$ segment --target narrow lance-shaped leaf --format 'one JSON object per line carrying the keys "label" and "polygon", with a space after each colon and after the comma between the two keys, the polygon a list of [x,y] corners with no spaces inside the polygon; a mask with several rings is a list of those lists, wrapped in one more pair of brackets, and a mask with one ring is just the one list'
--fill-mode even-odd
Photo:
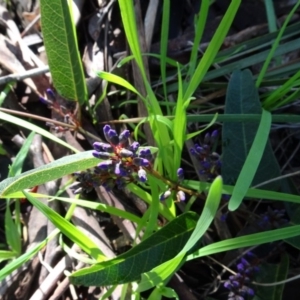
{"label": "narrow lance-shaped leaf", "polygon": [[77,101],[82,105],[87,98],[87,90],[81,60],[78,49],[77,42],[77,38],[68,3],[72,3],[72,1],[60,0],[41,0],[40,3],[41,15],[42,31],[49,65],[55,87],[62,96],[68,99]]}
{"label": "narrow lance-shaped leaf", "polygon": [[84,152],[64,157],[53,162],[32,170],[23,173],[17,176],[5,179],[0,184],[0,196],[5,196],[18,191],[38,185],[42,184],[44,183],[78,171],[82,171],[95,166],[99,163],[99,159],[92,157],[92,151]]}

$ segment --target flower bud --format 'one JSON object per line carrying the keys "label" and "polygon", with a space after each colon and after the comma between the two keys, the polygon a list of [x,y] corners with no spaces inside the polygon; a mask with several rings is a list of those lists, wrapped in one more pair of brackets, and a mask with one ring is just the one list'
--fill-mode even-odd
{"label": "flower bud", "polygon": [[133,142],[129,147],[129,151],[130,150],[135,153],[138,149],[140,146],[141,145],[137,142]]}
{"label": "flower bud", "polygon": [[138,172],[138,176],[140,181],[144,183],[145,182],[147,181],[147,174],[145,170],[141,168],[140,168]]}
{"label": "flower bud", "polygon": [[133,163],[135,166],[139,166],[148,167],[150,163],[149,162],[148,160],[140,157],[136,157],[133,159]]}
{"label": "flower bud", "polygon": [[166,200],[169,196],[170,198],[171,192],[172,191],[168,190],[166,191],[160,195],[159,200],[162,201]]}
{"label": "flower bud", "polygon": [[180,201],[185,201],[186,199],[185,193],[181,190],[180,189],[177,193],[177,200]]}
{"label": "flower bud", "polygon": [[119,152],[119,153],[122,158],[126,158],[133,157],[134,153],[133,155],[133,152],[124,148]]}
{"label": "flower bud", "polygon": [[106,171],[112,168],[114,165],[113,161],[109,160],[108,161],[104,161],[98,164],[97,166],[100,170],[104,170]]}
{"label": "flower bud", "polygon": [[116,146],[119,144],[119,138],[115,130],[113,129],[111,129],[107,132],[106,137],[107,141],[113,145]]}
{"label": "flower bud", "polygon": [[105,160],[110,158],[111,154],[107,152],[103,152],[93,151],[92,154],[94,157]]}
{"label": "flower bud", "polygon": [[119,136],[119,143],[124,146],[124,145],[128,144],[128,139],[130,136],[130,131],[128,130],[124,130]]}
{"label": "flower bud", "polygon": [[182,168],[178,168],[177,173],[177,177],[179,181],[182,181],[184,178],[184,172]]}

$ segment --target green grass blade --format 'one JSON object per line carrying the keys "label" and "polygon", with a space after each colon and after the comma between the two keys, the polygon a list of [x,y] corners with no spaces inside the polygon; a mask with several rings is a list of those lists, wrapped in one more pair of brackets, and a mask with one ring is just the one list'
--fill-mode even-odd
{"label": "green grass blade", "polygon": [[[107,205],[102,203],[84,200],[78,199],[73,199],[62,197],[55,197],[56,200],[58,200],[69,203],[75,204],[82,207],[89,208],[93,210],[96,210],[108,213],[112,215],[118,216],[118,217],[129,220],[138,224],[141,222],[141,218],[133,214],[123,210],[118,209],[118,208]],[[52,198],[52,196],[50,196],[44,195],[45,198]]]}
{"label": "green grass blade", "polygon": [[197,88],[207,72],[209,68],[212,64],[229,30],[241,2],[241,0],[235,0],[237,1],[232,1],[225,14],[220,24],[219,24],[218,28],[211,41],[195,71],[191,78],[183,97],[185,101],[189,100],[192,95]]}
{"label": "green grass blade", "polygon": [[72,224],[38,199],[23,191],[24,194],[28,201],[47,217],[59,230],[71,240],[75,243],[88,254],[99,262],[107,259],[102,253],[95,243],[91,240],[83,233]]}
{"label": "green grass blade", "polygon": [[296,4],[288,15],[283,24],[283,25],[280,30],[276,39],[273,44],[270,52],[265,61],[257,79],[256,83],[256,87],[259,87],[261,83],[269,65],[271,61],[274,56],[275,52],[278,47],[284,32],[288,24],[295,12],[299,6],[300,5],[300,1]]}
{"label": "green grass blade", "polygon": [[[259,126],[259,121],[255,122],[245,122],[241,121],[239,124],[229,121],[224,123],[222,131],[223,152],[222,155],[222,176],[226,184],[235,184],[245,162],[254,140]],[[249,114],[255,113],[260,114],[262,110],[257,89],[253,81],[253,78],[249,70],[237,71],[233,73],[228,86],[225,105],[225,110],[226,114],[236,113],[240,113],[241,120]],[[280,169],[269,141],[268,141],[259,164],[259,166],[252,183],[254,185],[264,182],[272,178],[280,176]],[[281,181],[275,181],[265,186],[265,188],[274,190],[279,187]]]}
{"label": "green grass blade", "polygon": [[164,97],[166,100],[167,98],[167,93],[166,72],[166,65],[167,53],[168,35],[169,31],[170,5],[170,0],[164,0],[163,2],[163,6],[162,27],[161,31],[160,50],[160,61],[161,79],[163,87]]}
{"label": "green grass blade", "polygon": [[[208,0],[203,0],[205,1],[201,1],[201,5],[199,13],[199,15],[197,18],[195,26],[195,37],[193,43],[190,60],[189,63],[189,68],[188,70],[186,79],[191,78],[193,74],[195,71],[197,61],[198,53],[199,52],[198,48],[200,44],[205,27],[205,25],[207,20],[210,3],[210,1]],[[184,89],[185,91],[187,86],[188,82],[189,81],[184,81]]]}
{"label": "green grass blade", "polygon": [[267,18],[268,22],[269,32],[273,32],[277,30],[277,24],[276,26],[277,18],[275,12],[273,0],[264,0],[265,8],[266,8]]}
{"label": "green grass blade", "polygon": [[174,120],[173,121],[173,126],[174,148],[174,154],[173,158],[174,172],[173,176],[171,178],[172,180],[176,180],[176,170],[180,167],[181,159],[181,155],[185,139],[186,133],[186,111],[184,106],[183,91],[182,81],[181,74],[179,66],[177,67],[178,73],[178,94],[176,107]]}
{"label": "green grass blade", "polygon": [[102,71],[97,73],[98,77],[99,77],[110,82],[120,85],[133,92],[143,99],[143,98],[135,88],[126,80],[121,77],[118,76],[113,74]]}
{"label": "green grass blade", "polygon": [[3,260],[8,260],[12,259],[16,257],[16,253],[12,251],[2,250],[0,250],[0,262],[5,261]]}
{"label": "green grass blade", "polygon": [[4,121],[12,123],[27,129],[35,132],[59,144],[67,148],[76,153],[78,152],[78,150],[62,140],[58,138],[49,132],[29,122],[19,118],[10,115],[0,111],[0,119]]}
{"label": "green grass blade", "polygon": [[84,76],[83,69],[77,43],[77,39],[75,29],[70,12],[73,9],[67,4],[73,1],[57,0],[50,1],[46,0],[40,0],[42,30],[48,61],[54,84],[59,94],[68,99],[77,101],[82,105],[87,99],[87,89]]}
{"label": "green grass blade", "polygon": [[245,196],[247,191],[251,184],[255,175],[264,152],[265,147],[268,140],[272,119],[270,113],[264,110],[263,109],[261,121],[256,135],[251,148],[247,157],[244,165],[238,178],[229,203],[228,208],[232,211],[237,209]]}
{"label": "green grass blade", "polygon": [[45,247],[45,245],[59,233],[59,229],[55,229],[45,240],[20,256],[8,264],[0,270],[0,281],[4,280],[4,279],[14,271],[23,265],[39,252],[41,250]]}
{"label": "green grass blade", "polygon": [[187,252],[191,249],[198,243],[200,239],[205,233],[211,224],[216,214],[220,201],[222,193],[222,179],[219,175],[213,182],[210,188],[206,202],[201,215],[192,234],[182,249],[175,258],[172,259],[155,268],[155,269],[143,275],[137,291],[140,292],[147,290],[157,285],[167,279],[170,275],[174,273],[179,265],[185,257]]}
{"label": "green grass blade", "polygon": [[200,249],[192,254],[188,256],[187,260],[195,259],[201,257],[218,253],[232,250],[240,248],[249,247],[262,244],[269,243],[276,241],[282,240],[300,235],[300,225],[295,225],[297,226],[293,226],[285,228],[268,231],[262,233],[258,233],[247,235],[240,237],[229,239],[211,244]]}
{"label": "green grass blade", "polygon": [[34,139],[35,132],[31,132],[24,142],[24,143],[21,148],[11,166],[9,172],[9,177],[15,176],[21,174],[24,161],[26,158],[28,154],[29,149],[32,143],[33,137]]}
{"label": "green grass blade", "polygon": [[11,208],[9,204],[9,200],[7,200],[5,214],[5,230],[6,240],[11,249],[18,257],[21,253],[22,248],[21,241],[21,237],[18,229],[17,220],[14,222],[11,212]]}

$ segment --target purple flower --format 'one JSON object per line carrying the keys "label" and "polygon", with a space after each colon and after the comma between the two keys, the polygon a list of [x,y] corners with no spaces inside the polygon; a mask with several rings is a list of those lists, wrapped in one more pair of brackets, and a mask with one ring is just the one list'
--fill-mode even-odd
{"label": "purple flower", "polygon": [[48,88],[46,91],[49,97],[53,100],[56,98],[54,91],[52,89]]}
{"label": "purple flower", "polygon": [[93,151],[92,154],[95,158],[101,159],[105,160],[110,158],[111,154],[107,152],[103,152]]}
{"label": "purple flower", "polygon": [[108,161],[104,161],[98,164],[97,166],[100,170],[104,170],[106,171],[112,168],[113,166],[113,162],[109,160]]}
{"label": "purple flower", "polygon": [[133,157],[134,153],[131,151],[124,148],[119,152],[119,153],[122,158],[126,158]]}
{"label": "purple flower", "polygon": [[133,160],[133,164],[136,166],[139,166],[148,167],[150,164],[148,160],[144,158],[139,157],[135,157]]}
{"label": "purple flower", "polygon": [[130,131],[128,130],[124,130],[119,136],[119,142],[121,145],[125,145],[128,144],[128,139],[130,136]]}
{"label": "purple flower", "polygon": [[135,153],[138,149],[140,146],[141,145],[137,142],[133,142],[129,147],[129,151],[130,150]]}

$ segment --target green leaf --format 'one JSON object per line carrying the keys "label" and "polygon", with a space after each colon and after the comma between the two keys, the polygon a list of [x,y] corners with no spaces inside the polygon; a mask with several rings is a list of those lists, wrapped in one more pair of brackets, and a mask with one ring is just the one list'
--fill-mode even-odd
{"label": "green leaf", "polygon": [[1,261],[12,259],[16,257],[16,253],[12,251],[2,250],[0,250],[0,262],[3,262]]}
{"label": "green leaf", "polygon": [[[55,237],[59,232],[59,230],[55,229],[46,239],[17,258],[8,264],[0,270],[0,281],[1,281],[9,275],[15,270],[31,259],[34,256],[42,249],[44,248],[48,241],[49,241]],[[9,253],[6,254],[9,255]],[[1,256],[1,251],[0,254]]]}
{"label": "green leaf", "polygon": [[196,213],[188,212],[178,217],[169,223],[164,227],[127,252],[121,255],[116,258],[73,273],[70,277],[70,281],[75,285],[94,286],[104,286],[130,282],[138,280],[142,273],[146,272],[177,255],[189,238],[196,224],[198,217]]}
{"label": "green leaf", "polygon": [[42,202],[28,193],[24,191],[23,192],[28,201],[47,217],[59,230],[88,254],[92,257],[98,261],[102,261],[106,259],[106,258],[102,253],[95,243],[91,240],[83,233],[72,224]]}
{"label": "green leaf", "polygon": [[206,246],[194,252],[193,254],[189,255],[187,260],[190,260],[209,255],[241,248],[268,243],[292,237],[299,236],[300,232],[300,225],[296,225],[290,227],[279,229],[267,231],[262,233],[258,233],[246,235],[241,237],[233,238],[214,243]]}
{"label": "green leaf", "polygon": [[23,164],[28,154],[28,152],[32,143],[33,137],[34,139],[35,132],[31,132],[29,136],[26,139],[20,150],[17,155],[10,168],[9,173],[9,177],[19,175],[22,171]]}
{"label": "green leaf", "polygon": [[236,14],[240,4],[242,0],[235,0],[237,1],[232,1],[227,10],[214,35],[211,41],[195,71],[191,75],[190,81],[183,87],[186,87],[184,91],[184,101],[190,99],[194,92],[196,90],[206,74],[209,68],[212,64],[228,32]]}
{"label": "green leaf", "polygon": [[8,244],[13,251],[16,255],[20,255],[21,253],[22,248],[21,243],[21,237],[18,230],[17,219],[15,224],[11,212],[11,208],[9,204],[9,200],[7,200],[5,214],[5,228],[6,240]]}
{"label": "green leaf", "polygon": [[[267,140],[271,123],[271,118],[268,112],[263,111],[261,122],[242,122],[238,123],[234,122],[225,122],[223,126],[223,132],[222,137],[223,141],[222,168],[222,176],[226,184],[235,184],[238,177],[243,167],[247,168],[245,172],[254,172],[253,182],[248,173],[247,179],[254,185],[265,181],[280,175],[280,170],[271,146]],[[253,81],[252,75],[249,70],[234,72],[228,86],[225,108],[226,114],[241,114],[241,116],[249,114],[260,114],[262,110],[259,100],[258,93]],[[255,152],[251,160],[247,158],[255,139],[257,140]],[[278,188],[278,181],[265,186],[265,188],[274,189]],[[259,164],[256,172],[255,161]],[[258,135],[261,135],[260,140],[258,140]],[[267,141],[266,147],[264,147]]]}
{"label": "green leaf", "polygon": [[17,125],[27,129],[35,132],[59,144],[71,150],[77,154],[78,150],[62,140],[50,133],[50,132],[43,129],[29,122],[19,118],[12,116],[1,111],[0,112],[0,119]]}
{"label": "green leaf", "polygon": [[[260,266],[259,272],[255,279],[256,282],[268,283],[272,284],[278,282],[283,281],[287,279],[289,264],[289,259],[288,254],[284,253],[281,258],[280,264],[264,264]],[[263,299],[266,300],[279,300],[283,299],[282,296],[284,288],[284,284],[277,284],[270,286],[263,286],[257,285],[255,291],[257,296],[253,300]]]}
{"label": "green leaf", "polygon": [[180,251],[176,257],[162,264],[146,274],[142,274],[142,279],[137,290],[139,292],[147,290],[160,283],[164,281],[172,274],[176,271],[179,265],[183,260],[187,253],[189,251],[196,245],[207,230],[211,224],[216,214],[220,201],[222,193],[222,179],[219,175],[213,182],[210,188],[204,208],[200,217],[192,234],[181,251]]}
{"label": "green leaf", "polygon": [[92,157],[92,150],[90,151],[84,152],[77,154],[72,155],[61,158],[53,162],[32,170],[23,173],[17,176],[5,179],[0,184],[0,196],[6,196],[12,193],[44,183],[78,171],[82,171],[95,166],[99,163],[99,159]]}
{"label": "green leaf", "polygon": [[70,12],[72,8],[68,6],[68,2],[72,4],[72,1],[60,0],[54,0],[50,1],[46,0],[40,0],[42,30],[49,66],[54,84],[59,94],[68,99],[77,101],[82,105],[87,99],[87,92],[81,59],[79,54],[75,29]]}
{"label": "green leaf", "polygon": [[109,82],[111,82],[119,85],[133,92],[142,98],[142,97],[139,93],[128,81],[117,75],[102,71],[97,73],[98,77],[99,77]]}

